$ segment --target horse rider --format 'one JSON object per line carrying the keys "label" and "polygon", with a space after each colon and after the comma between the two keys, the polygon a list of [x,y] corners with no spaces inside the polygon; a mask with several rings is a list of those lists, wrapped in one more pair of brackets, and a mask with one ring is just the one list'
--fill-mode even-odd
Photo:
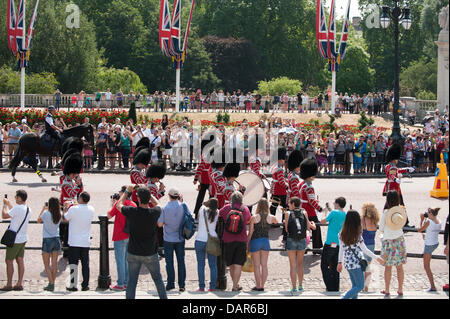
{"label": "horse rider", "polygon": [[47,115],[45,117],[45,122],[44,120],[45,126],[45,133],[50,136],[57,141],[62,139],[61,138],[60,133],[64,132],[63,131],[62,129],[56,126],[54,122],[55,118],[54,118],[56,111],[55,107],[53,106],[49,106]]}

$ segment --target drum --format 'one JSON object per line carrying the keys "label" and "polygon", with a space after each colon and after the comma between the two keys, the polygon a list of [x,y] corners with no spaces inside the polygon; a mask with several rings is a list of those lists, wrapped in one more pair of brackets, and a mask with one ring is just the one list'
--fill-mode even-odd
{"label": "drum", "polygon": [[267,194],[269,192],[271,187],[270,188],[270,184],[268,180],[266,179],[262,179],[263,184],[265,188]]}
{"label": "drum", "polygon": [[256,204],[264,195],[265,191],[265,187],[263,181],[259,176],[252,172],[244,172],[236,178],[235,183],[246,188],[244,193],[243,200],[243,206],[252,206]]}

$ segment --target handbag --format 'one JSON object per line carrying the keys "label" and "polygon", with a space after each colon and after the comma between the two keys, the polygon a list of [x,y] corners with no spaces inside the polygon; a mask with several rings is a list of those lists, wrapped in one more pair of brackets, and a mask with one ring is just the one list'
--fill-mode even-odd
{"label": "handbag", "polygon": [[206,212],[204,209],[204,218],[208,235],[208,237],[206,245],[206,252],[211,255],[216,257],[221,255],[221,250],[220,239],[217,237],[210,236],[208,224],[206,216]]}
{"label": "handbag", "polygon": [[361,268],[363,272],[365,272],[368,266],[368,261],[364,259],[359,258],[359,257],[356,253],[351,247],[352,246],[348,246],[351,251],[358,260]]}
{"label": "handbag", "polygon": [[242,271],[245,272],[254,272],[254,265],[249,252],[247,252],[247,255],[246,260],[243,266],[242,267]]}
{"label": "handbag", "polygon": [[8,228],[5,232],[1,240],[1,244],[5,245],[10,248],[14,246],[15,241],[17,233],[19,232],[23,225],[26,219],[29,212],[29,208],[27,206],[27,211],[24,219],[17,231],[10,230],[10,225]]}

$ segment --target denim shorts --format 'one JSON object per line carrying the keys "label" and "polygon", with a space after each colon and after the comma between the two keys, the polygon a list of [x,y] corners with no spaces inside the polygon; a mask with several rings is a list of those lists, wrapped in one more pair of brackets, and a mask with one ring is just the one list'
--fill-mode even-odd
{"label": "denim shorts", "polygon": [[55,251],[59,251],[61,249],[60,242],[60,238],[58,237],[54,237],[52,238],[43,238],[42,249],[43,252],[45,253],[49,253],[49,254]]}
{"label": "denim shorts", "polygon": [[296,240],[293,239],[288,237],[286,243],[286,250],[306,250],[306,239]]}
{"label": "denim shorts", "polygon": [[262,250],[265,251],[270,251],[270,243],[268,238],[267,237],[263,237],[261,238],[255,239],[250,241],[250,245],[249,249],[251,253],[257,252]]}
{"label": "denim shorts", "polygon": [[439,244],[434,244],[436,245],[425,245],[424,252],[424,254],[432,254],[436,248],[437,248]]}

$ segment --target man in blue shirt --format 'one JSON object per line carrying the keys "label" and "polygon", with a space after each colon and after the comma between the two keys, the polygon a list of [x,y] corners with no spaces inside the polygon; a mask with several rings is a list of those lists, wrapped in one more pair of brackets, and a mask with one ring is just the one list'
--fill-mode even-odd
{"label": "man in blue shirt", "polygon": [[185,241],[180,232],[181,223],[182,223],[184,215],[185,204],[181,203],[182,199],[181,195],[177,189],[170,189],[169,196],[170,201],[163,209],[158,221],[158,227],[163,227],[164,233],[164,249],[166,265],[167,279],[166,292],[175,288],[175,276],[173,254],[175,250],[178,268],[178,279],[179,291],[181,292],[185,291],[185,280],[186,276],[185,261]]}
{"label": "man in blue shirt", "polygon": [[331,211],[330,214],[321,220],[321,224],[329,223],[328,227],[327,236],[323,249],[321,260],[321,269],[323,278],[327,291],[339,291],[339,287],[340,275],[337,271],[339,248],[339,238],[338,236],[344,224],[346,214],[343,210],[346,205],[346,200],[342,197],[335,198],[334,206],[334,210]]}
{"label": "man in blue shirt", "polygon": [[8,131],[8,139],[10,160],[14,156],[18,147],[18,143],[20,138],[22,135],[22,131],[17,127],[17,123],[12,121],[10,129]]}

